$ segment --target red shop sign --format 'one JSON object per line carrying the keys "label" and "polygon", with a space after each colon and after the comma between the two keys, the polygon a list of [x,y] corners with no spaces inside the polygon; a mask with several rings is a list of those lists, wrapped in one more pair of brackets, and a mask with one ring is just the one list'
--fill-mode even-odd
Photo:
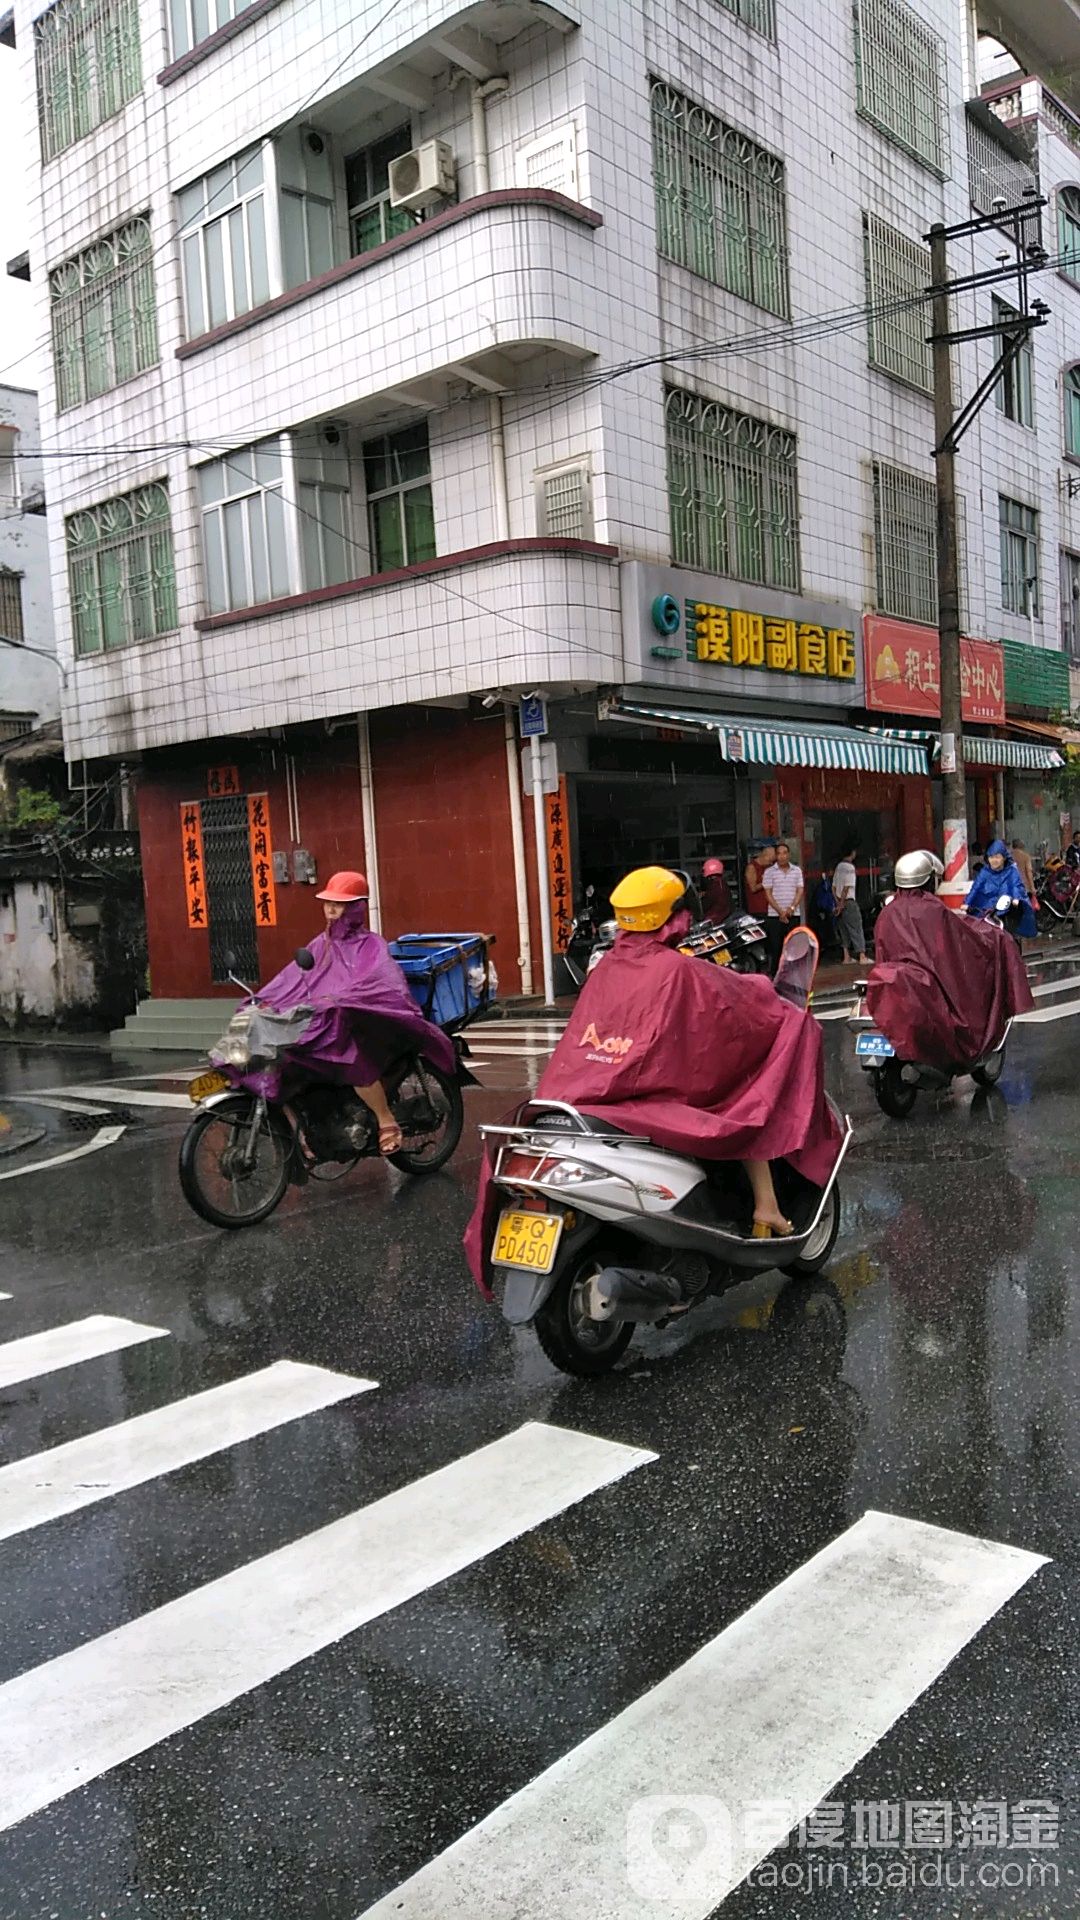
{"label": "red shop sign", "polygon": [[[864,641],[866,676],[866,705],[871,710],[936,719],[940,717],[940,653],[937,629],[869,614],[864,619]],[[966,721],[988,724],[1003,724],[1005,717],[1003,650],[998,643],[962,638],[961,645],[962,711]]]}

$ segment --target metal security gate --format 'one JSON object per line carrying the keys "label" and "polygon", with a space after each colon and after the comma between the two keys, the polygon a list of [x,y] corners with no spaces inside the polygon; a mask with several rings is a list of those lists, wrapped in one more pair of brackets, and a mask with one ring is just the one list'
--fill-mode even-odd
{"label": "metal security gate", "polygon": [[247,805],[246,798],[241,795],[204,799],[201,804],[202,831],[209,930],[211,977],[216,982],[227,981],[230,970],[254,985],[259,975]]}

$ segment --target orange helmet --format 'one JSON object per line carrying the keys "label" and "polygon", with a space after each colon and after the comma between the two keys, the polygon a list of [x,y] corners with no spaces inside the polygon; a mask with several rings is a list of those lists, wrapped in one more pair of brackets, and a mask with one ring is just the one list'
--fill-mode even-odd
{"label": "orange helmet", "polygon": [[366,876],[361,872],[353,870],[343,870],[332,875],[324,888],[315,896],[320,900],[343,904],[355,903],[368,897],[368,884]]}

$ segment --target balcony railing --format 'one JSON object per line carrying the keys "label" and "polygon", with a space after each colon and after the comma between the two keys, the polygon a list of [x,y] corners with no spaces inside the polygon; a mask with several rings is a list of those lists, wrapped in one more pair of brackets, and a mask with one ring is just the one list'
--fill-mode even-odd
{"label": "balcony railing", "polygon": [[969,102],[967,113],[967,139],[970,201],[973,207],[982,214],[994,213],[996,203],[1014,207],[1027,195],[1038,195],[1039,178],[1033,148],[1022,134],[1005,126],[983,102]]}

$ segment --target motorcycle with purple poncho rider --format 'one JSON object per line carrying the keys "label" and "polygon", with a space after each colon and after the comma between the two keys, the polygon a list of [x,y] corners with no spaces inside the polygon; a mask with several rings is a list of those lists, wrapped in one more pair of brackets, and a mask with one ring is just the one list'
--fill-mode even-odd
{"label": "motorcycle with purple poncho rider", "polygon": [[277,1206],[290,1184],[338,1177],[363,1157],[382,1155],[403,1172],[433,1173],[453,1155],[463,1127],[462,1085],[470,1082],[463,1041],[424,1016],[388,943],[369,926],[367,881],[359,871],[335,873],[320,894],[327,925],[273,980],[247,997],[210,1053],[212,1071],[191,1083],[197,1109],[180,1149],[180,1180],[185,1196],[200,1216],[221,1227],[239,1227],[261,1221]]}

